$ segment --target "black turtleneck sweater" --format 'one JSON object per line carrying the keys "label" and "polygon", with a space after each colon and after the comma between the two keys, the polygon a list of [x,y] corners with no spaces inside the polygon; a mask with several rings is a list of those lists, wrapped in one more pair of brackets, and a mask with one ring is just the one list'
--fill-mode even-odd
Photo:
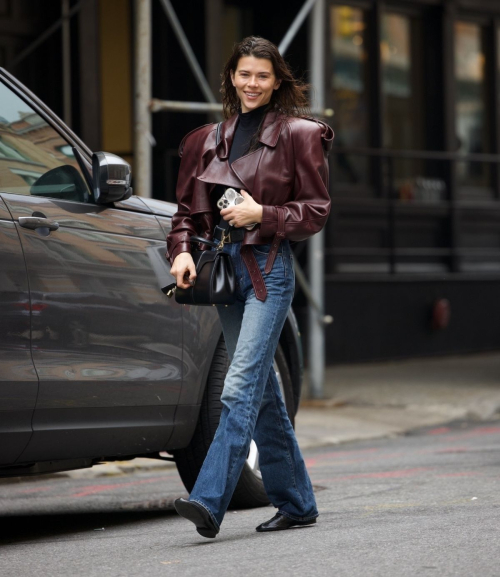
{"label": "black turtleneck sweater", "polygon": [[236,128],[229,156],[229,161],[230,165],[236,160],[247,153],[253,136],[258,129],[267,107],[266,105],[265,105],[245,113],[239,112],[239,121]]}

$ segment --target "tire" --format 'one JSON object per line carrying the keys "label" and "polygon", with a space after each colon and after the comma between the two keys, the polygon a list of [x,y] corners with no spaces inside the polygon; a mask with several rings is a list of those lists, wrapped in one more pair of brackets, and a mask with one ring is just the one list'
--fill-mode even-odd
{"label": "tire", "polygon": [[[215,351],[202,401],[198,422],[192,439],[188,447],[174,452],[175,461],[181,478],[187,490],[191,492],[216,431],[220,418],[222,407],[220,399],[224,385],[224,381],[229,365],[229,360],[223,338],[221,338]],[[255,444],[253,441],[249,456],[245,464],[229,506],[231,508],[250,508],[264,506],[269,504],[269,500],[266,494],[258,466],[258,458]],[[294,423],[293,385],[285,355],[279,344],[275,356],[275,365],[284,396],[286,408],[292,423]]]}

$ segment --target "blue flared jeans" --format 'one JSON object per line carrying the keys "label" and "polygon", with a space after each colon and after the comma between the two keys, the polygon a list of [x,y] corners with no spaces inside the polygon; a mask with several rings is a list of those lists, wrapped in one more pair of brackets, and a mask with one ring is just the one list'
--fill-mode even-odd
{"label": "blue flared jeans", "polygon": [[218,428],[189,499],[198,503],[207,509],[216,523],[220,526],[247,458],[251,439],[255,439],[259,452],[259,463],[265,490],[271,502],[280,513],[296,520],[312,519],[318,515],[312,485],[289,418],[287,413],[273,365],[273,361],[279,338],[293,298],[295,280],[292,253],[288,241],[283,241],[271,272],[266,275],[264,269],[271,245],[251,246],[264,278],[268,293],[265,302],[257,300],[247,269],[240,255],[241,243],[226,244],[224,251],[232,255],[237,277],[237,301],[233,306],[217,306],[231,363],[227,374],[221,399],[223,407]]}

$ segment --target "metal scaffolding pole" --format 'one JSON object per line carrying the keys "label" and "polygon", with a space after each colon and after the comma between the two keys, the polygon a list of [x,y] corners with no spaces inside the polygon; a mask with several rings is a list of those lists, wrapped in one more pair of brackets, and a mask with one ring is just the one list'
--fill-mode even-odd
{"label": "metal scaffolding pole", "polygon": [[[324,109],[324,49],[325,45],[324,30],[325,0],[317,0],[311,12],[310,31],[310,47],[309,51],[311,78],[311,82],[314,90],[315,108]],[[310,386],[311,398],[320,399],[324,396],[325,350],[325,337],[323,316],[310,304],[309,309],[309,328],[308,351]],[[324,311],[324,235],[323,230],[308,241],[308,254],[309,276],[312,297],[319,307],[320,311]]]}
{"label": "metal scaffolding pole", "polygon": [[151,0],[135,0],[135,48],[134,107],[135,111],[134,124],[134,192],[144,197],[151,197],[152,180],[151,119],[150,105],[151,97]]}
{"label": "metal scaffolding pole", "polygon": [[[216,104],[217,101],[201,68],[192,49],[190,44],[170,1],[171,0],[160,0],[166,14],[182,49],[187,60],[193,72],[203,94],[209,103]],[[217,120],[221,120],[223,116],[219,113],[216,113]]]}
{"label": "metal scaffolding pole", "polygon": [[305,20],[309,14],[314,5],[317,0],[306,0],[301,9],[292,23],[287,32],[283,38],[278,48],[279,52],[284,55],[290,44]]}
{"label": "metal scaffolding pole", "polygon": [[[8,64],[6,68],[11,71],[31,54],[44,42],[56,32],[58,31],[65,21],[65,17],[62,16],[41,34],[26,48],[22,51],[10,62]],[[70,18],[79,11],[86,0],[81,0],[74,6],[68,10],[67,17]]]}

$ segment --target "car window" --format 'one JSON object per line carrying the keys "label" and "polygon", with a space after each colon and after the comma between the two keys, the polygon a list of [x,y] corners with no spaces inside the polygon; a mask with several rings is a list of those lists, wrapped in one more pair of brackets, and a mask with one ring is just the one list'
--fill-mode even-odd
{"label": "car window", "polygon": [[91,201],[90,191],[72,152],[72,146],[34,110],[0,81],[0,191],[26,195],[39,196],[84,202]]}

